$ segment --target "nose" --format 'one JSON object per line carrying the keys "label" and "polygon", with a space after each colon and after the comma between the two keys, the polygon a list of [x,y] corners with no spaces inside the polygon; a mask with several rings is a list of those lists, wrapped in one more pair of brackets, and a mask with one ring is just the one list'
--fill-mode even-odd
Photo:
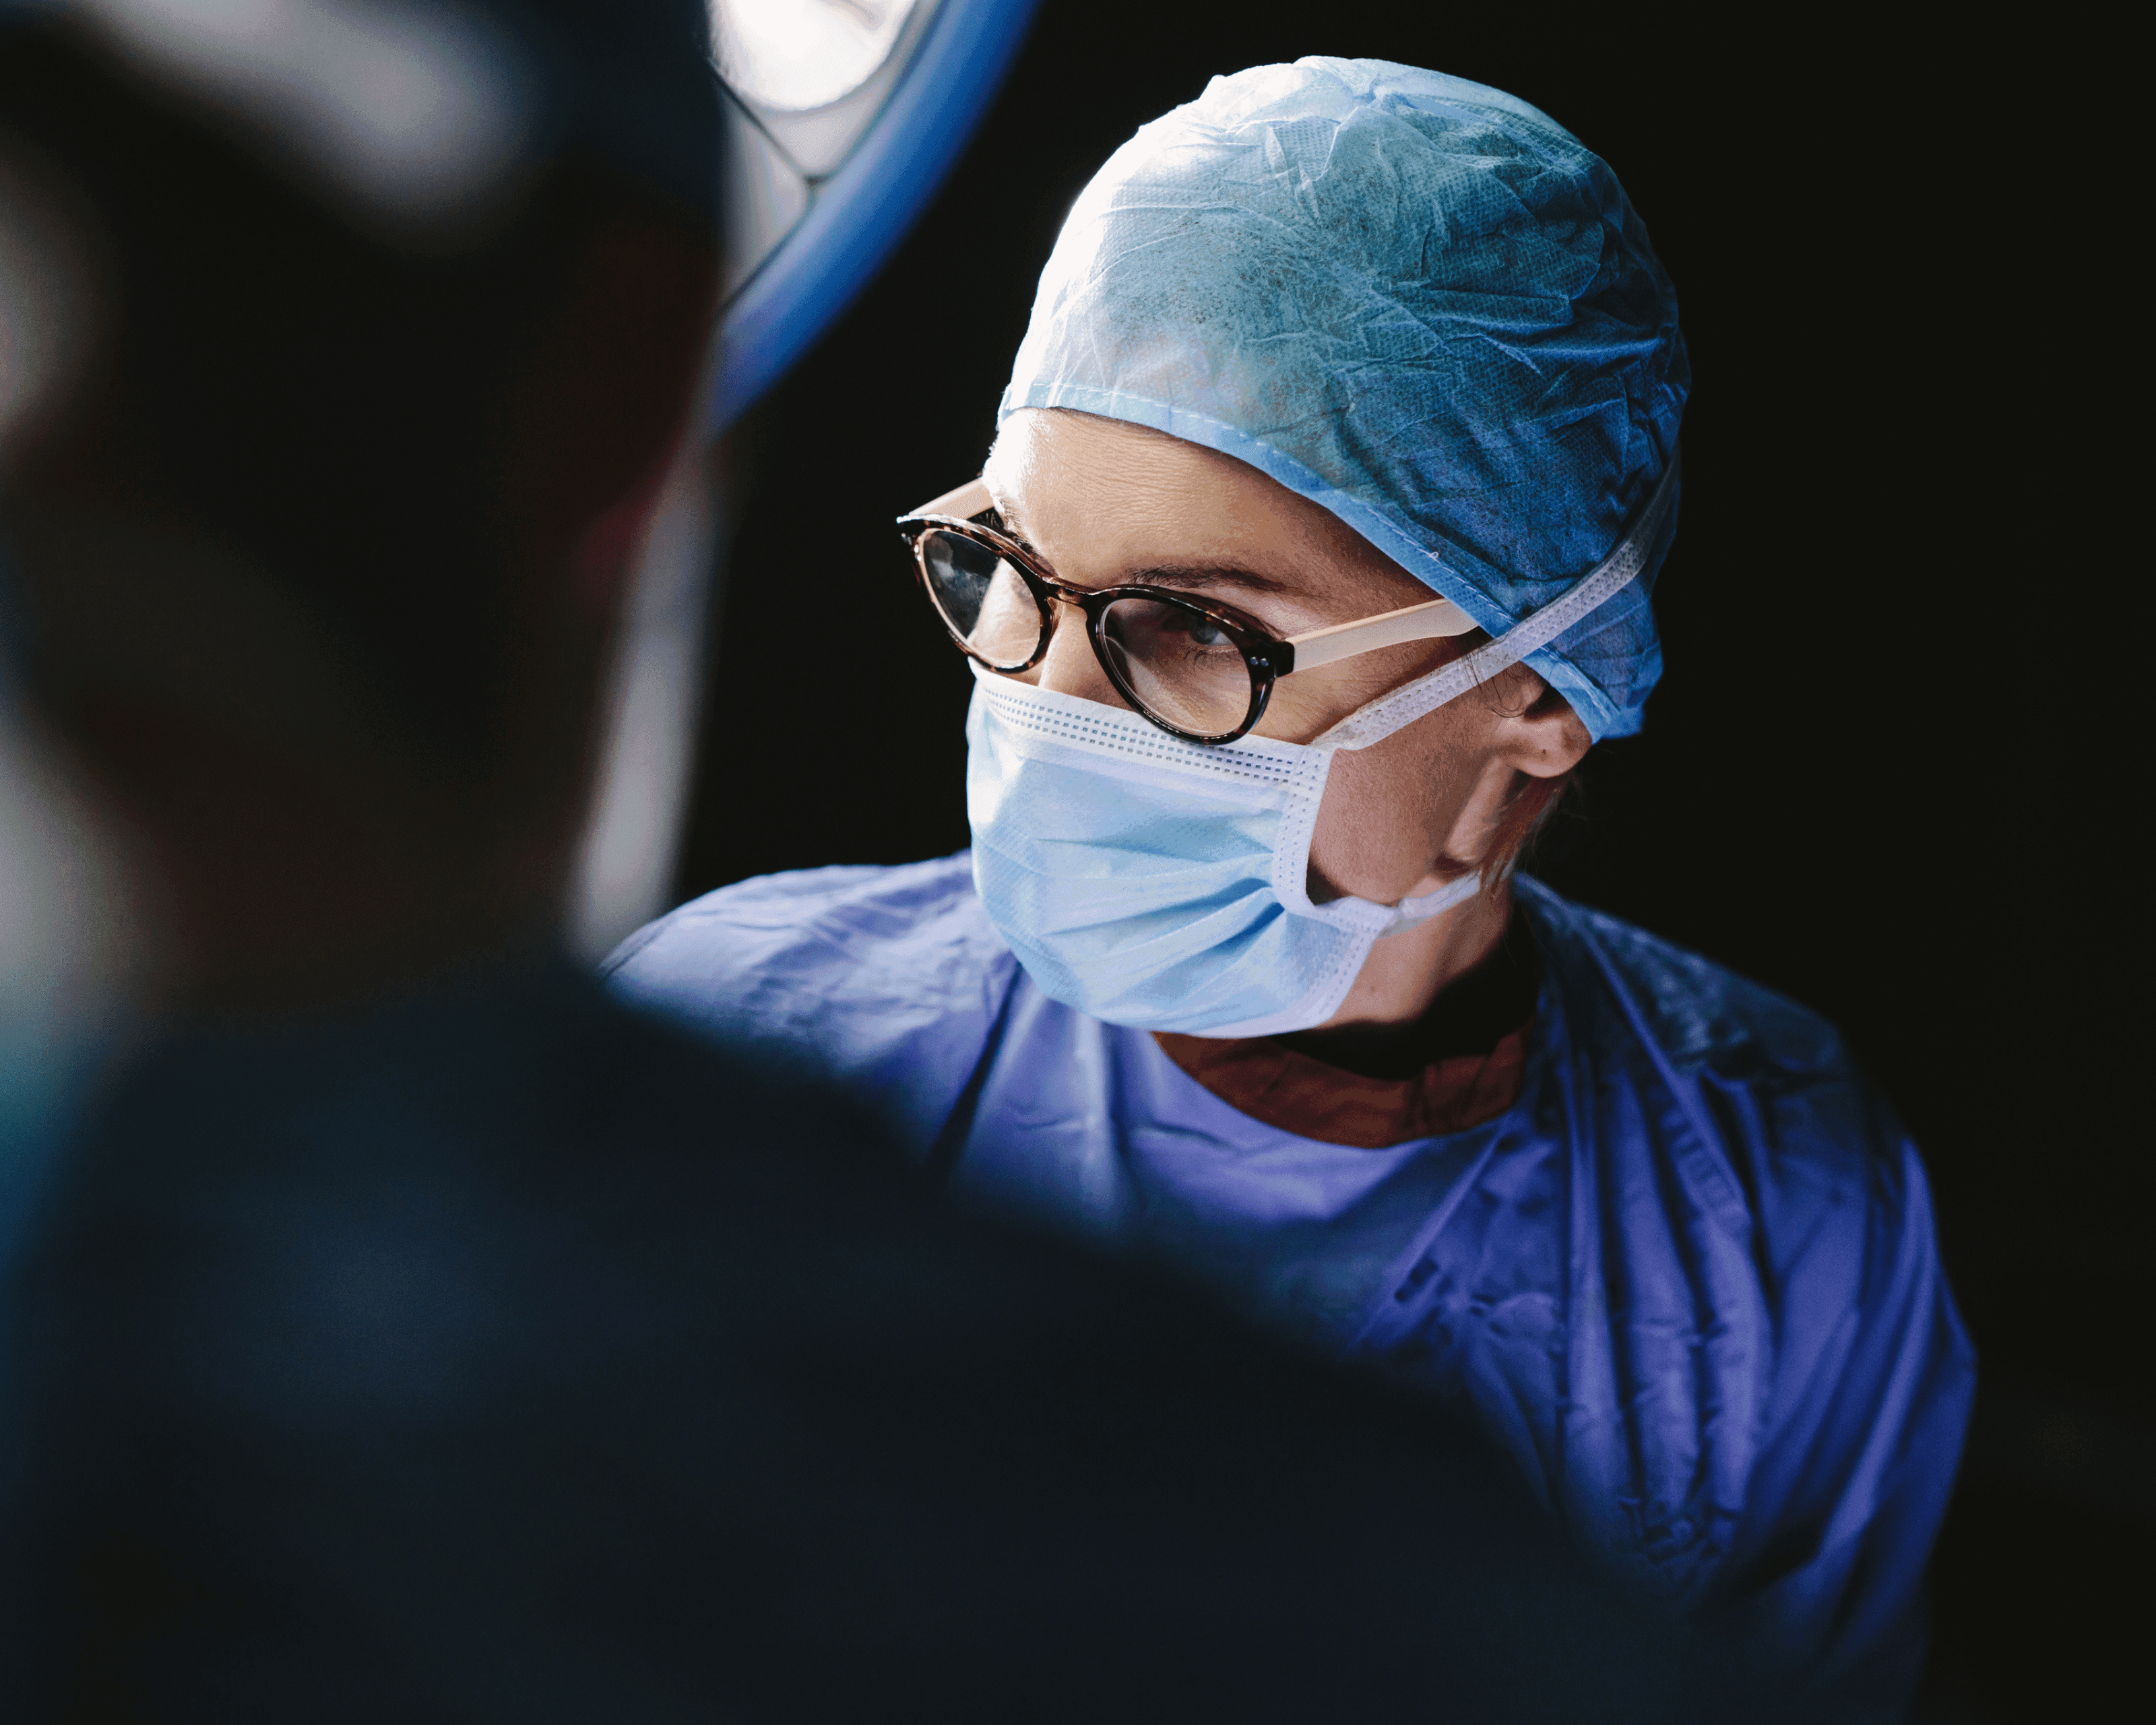
{"label": "nose", "polygon": [[1043,688],[1088,701],[1126,708],[1129,706],[1101,668],[1088,634],[1086,618],[1078,603],[1060,594],[1054,598],[1054,626],[1048,652],[1041,662],[1023,677]]}

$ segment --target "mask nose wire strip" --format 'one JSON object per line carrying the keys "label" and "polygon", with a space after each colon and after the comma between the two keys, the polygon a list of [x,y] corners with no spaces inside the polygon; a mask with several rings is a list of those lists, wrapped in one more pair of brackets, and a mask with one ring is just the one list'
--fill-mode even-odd
{"label": "mask nose wire strip", "polygon": [[1312,747],[1356,749],[1372,746],[1544,645],[1635,581],[1643,570],[1674,498],[1682,457],[1676,452],[1631,531],[1602,564],[1552,603],[1471,653],[1368,704],[1312,741]]}

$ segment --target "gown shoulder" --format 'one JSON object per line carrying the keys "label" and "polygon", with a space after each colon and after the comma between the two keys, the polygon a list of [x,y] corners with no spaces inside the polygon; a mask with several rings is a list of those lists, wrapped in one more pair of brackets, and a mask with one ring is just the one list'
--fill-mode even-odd
{"label": "gown shoulder", "polygon": [[1581,1099],[1595,1117],[1620,1114],[1637,1122],[1628,1132],[1616,1117],[1600,1117],[1594,1138],[1621,1158],[1635,1144],[1677,1167],[1698,1204],[1758,1255],[1774,1281],[1794,1276],[1799,1261],[1838,1263],[1844,1279],[1861,1280],[1868,1253],[1859,1242],[1883,1234],[1929,1262],[1934,1255],[1928,1193],[1917,1147],[1881,1090],[1860,1066],[1837,1029],[1820,1014],[1716,963],[1614,916],[1571,903],[1537,881],[1516,881],[1571,1024],[1567,1042],[1590,1068],[1602,1106]]}
{"label": "gown shoulder", "polygon": [[1553,969],[1599,978],[1640,1033],[1680,1071],[1739,1069],[1748,1054],[1755,1064],[1794,1073],[1848,1070],[1851,1064],[1845,1042],[1831,1024],[1813,1010],[1723,966],[1630,922],[1565,899],[1543,883],[1522,875],[1512,883]]}
{"label": "gown shoulder", "polygon": [[972,1072],[1016,977],[1016,962],[987,918],[973,891],[968,852],[901,866],[833,866],[757,877],[701,896],[637,932],[603,962],[601,970],[615,997],[775,1065],[841,1080],[908,1139],[948,1109]]}

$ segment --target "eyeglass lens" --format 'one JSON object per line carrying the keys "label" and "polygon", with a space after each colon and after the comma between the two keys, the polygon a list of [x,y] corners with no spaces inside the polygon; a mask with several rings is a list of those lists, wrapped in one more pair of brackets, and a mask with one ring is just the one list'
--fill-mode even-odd
{"label": "eyeglass lens", "polygon": [[[1203,611],[1171,601],[1127,596],[1111,602],[1102,615],[1098,636],[1116,680],[1138,710],[1158,721],[1198,736],[1223,736],[1243,725],[1254,693],[1251,671],[1239,646]],[[1020,573],[990,547],[961,534],[930,527],[918,546],[932,598],[949,629],[968,649],[992,669],[1019,670],[1034,660],[1051,624]]]}
{"label": "eyeglass lens", "polygon": [[1169,602],[1142,598],[1122,598],[1107,606],[1099,635],[1127,693],[1142,711],[1183,731],[1202,736],[1216,736],[1235,730],[1243,723],[1250,708],[1253,686],[1250,670],[1239,646],[1204,612]]}
{"label": "eyeglass lens", "polygon": [[959,535],[932,528],[921,536],[919,550],[931,596],[950,630],[973,655],[993,669],[1020,669],[1034,658],[1048,624],[1029,588],[1014,568],[988,546]]}

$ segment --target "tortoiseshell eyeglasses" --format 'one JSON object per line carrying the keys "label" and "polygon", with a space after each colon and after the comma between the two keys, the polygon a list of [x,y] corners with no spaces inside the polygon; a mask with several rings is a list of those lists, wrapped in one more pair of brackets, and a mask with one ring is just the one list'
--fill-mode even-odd
{"label": "tortoiseshell eyeglasses", "polygon": [[1083,589],[1059,580],[1032,552],[1001,530],[987,485],[977,480],[922,506],[898,522],[929,598],[958,647],[987,669],[1009,675],[1038,665],[1050,649],[1058,601],[1079,608],[1101,669],[1132,708],[1166,732],[1194,742],[1223,745],[1246,735],[1260,720],[1281,676],[1399,643],[1457,636],[1476,627],[1460,608],[1442,598],[1363,619],[1283,639],[1229,606],[1144,583]]}

